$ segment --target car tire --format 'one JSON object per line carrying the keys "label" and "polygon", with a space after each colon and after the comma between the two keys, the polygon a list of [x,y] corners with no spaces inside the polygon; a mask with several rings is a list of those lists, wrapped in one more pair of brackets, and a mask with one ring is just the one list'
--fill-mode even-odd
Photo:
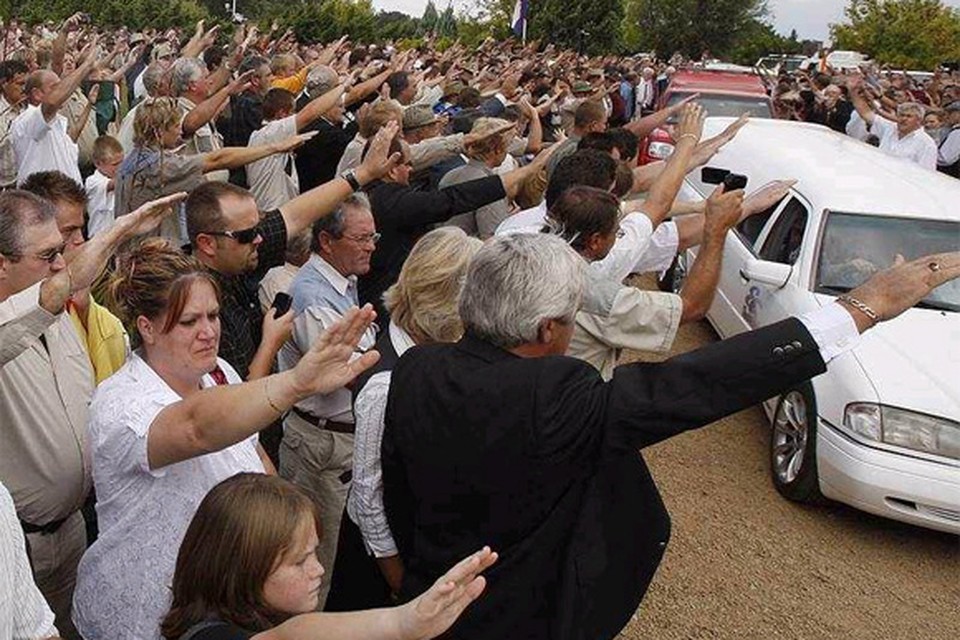
{"label": "car tire", "polygon": [[686,259],[680,252],[674,258],[670,266],[658,278],[657,283],[660,290],[666,292],[679,293],[684,283],[687,274]]}
{"label": "car tire", "polygon": [[819,488],[816,454],[817,438],[817,407],[812,385],[808,382],[787,391],[780,396],[772,419],[770,441],[771,477],[778,492],[790,501],[818,504],[826,501]]}

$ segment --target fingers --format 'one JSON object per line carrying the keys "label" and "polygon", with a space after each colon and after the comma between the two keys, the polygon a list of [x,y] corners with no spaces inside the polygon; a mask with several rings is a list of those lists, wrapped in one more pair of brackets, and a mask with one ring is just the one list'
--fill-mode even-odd
{"label": "fingers", "polygon": [[455,585],[468,582],[473,579],[480,573],[497,561],[498,555],[487,546],[463,559],[438,580],[440,582]]}
{"label": "fingers", "polygon": [[186,199],[188,195],[187,192],[179,192],[146,203],[140,206],[134,213],[139,215],[149,211],[159,211],[172,206]]}

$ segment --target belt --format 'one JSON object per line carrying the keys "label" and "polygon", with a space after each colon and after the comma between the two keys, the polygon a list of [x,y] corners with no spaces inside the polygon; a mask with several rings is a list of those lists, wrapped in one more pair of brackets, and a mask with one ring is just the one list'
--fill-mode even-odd
{"label": "belt", "polygon": [[23,520],[20,520],[21,527],[26,534],[34,534],[39,533],[45,535],[51,535],[57,532],[62,526],[73,514],[72,513],[64,518],[52,521],[42,526],[29,523]]}
{"label": "belt", "polygon": [[306,411],[304,411],[295,406],[291,409],[295,414],[303,420],[314,426],[334,432],[338,433],[351,434],[355,434],[355,424],[338,422],[318,417]]}

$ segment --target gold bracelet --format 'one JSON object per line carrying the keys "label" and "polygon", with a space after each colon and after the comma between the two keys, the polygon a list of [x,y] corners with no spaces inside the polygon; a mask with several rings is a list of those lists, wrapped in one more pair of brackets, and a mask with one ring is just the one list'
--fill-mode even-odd
{"label": "gold bracelet", "polygon": [[696,134],[689,133],[685,133],[680,136],[677,140],[678,143],[685,138],[689,137],[695,140],[695,144],[697,142],[699,138]]}
{"label": "gold bracelet", "polygon": [[880,322],[880,316],[872,308],[859,300],[849,295],[846,294],[838,296],[838,300],[846,303],[861,312],[874,322]]}
{"label": "gold bracelet", "polygon": [[264,379],[264,384],[265,396],[268,403],[273,410],[279,415],[283,415],[284,411],[279,408],[272,400],[269,393],[269,376]]}

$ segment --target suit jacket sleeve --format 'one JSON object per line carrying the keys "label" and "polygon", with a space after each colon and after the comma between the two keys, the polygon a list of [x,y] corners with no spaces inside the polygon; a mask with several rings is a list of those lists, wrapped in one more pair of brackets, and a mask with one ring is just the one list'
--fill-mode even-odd
{"label": "suit jacket sleeve", "polygon": [[396,227],[417,227],[427,224],[441,223],[458,214],[472,211],[507,196],[500,176],[491,176],[458,184],[433,192],[414,191],[409,190],[401,194],[390,211],[390,218],[394,219]]}
{"label": "suit jacket sleeve", "polygon": [[607,446],[632,450],[654,444],[682,432],[705,425],[779,394],[783,391],[826,370],[817,343],[799,320],[791,318],[770,326],[733,337],[656,364],[638,363],[618,367],[610,383]]}

